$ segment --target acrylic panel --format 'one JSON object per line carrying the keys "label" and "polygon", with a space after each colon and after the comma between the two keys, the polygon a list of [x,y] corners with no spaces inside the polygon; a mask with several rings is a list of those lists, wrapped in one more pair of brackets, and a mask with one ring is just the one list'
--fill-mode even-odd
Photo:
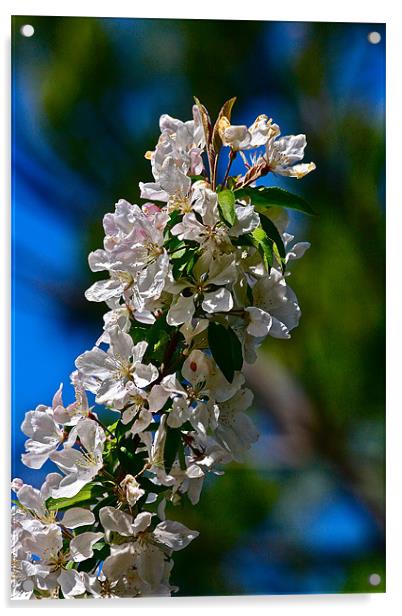
{"label": "acrylic panel", "polygon": [[12,337],[13,372],[12,429],[12,597],[18,599],[385,592],[385,24],[15,16],[12,20]]}

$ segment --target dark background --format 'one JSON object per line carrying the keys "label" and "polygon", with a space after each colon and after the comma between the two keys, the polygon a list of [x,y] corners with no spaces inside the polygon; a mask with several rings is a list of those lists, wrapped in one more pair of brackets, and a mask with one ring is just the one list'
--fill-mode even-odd
{"label": "dark background", "polygon": [[[225,99],[238,96],[233,122],[250,124],[260,112],[272,116],[286,134],[307,133],[306,161],[315,160],[318,169],[302,181],[268,179],[307,197],[319,215],[313,219],[293,214],[291,224],[298,238],[313,243],[303,260],[295,264],[291,284],[300,299],[303,317],[290,342],[268,338],[258,364],[246,371],[256,397],[253,415],[262,435],[243,465],[233,463],[222,477],[210,479],[198,506],[178,506],[168,513],[202,532],[189,548],[177,554],[173,577],[183,594],[371,592],[384,590],[384,325],[384,189],[385,27],[380,24],[356,24],[39,17],[13,17],[13,475],[39,486],[44,473],[30,471],[19,462],[24,440],[19,428],[24,413],[40,403],[49,403],[61,380],[66,384],[66,401],[72,401],[68,381],[76,356],[93,345],[101,329],[104,306],[86,302],[83,292],[92,282],[86,255],[102,244],[102,217],[120,197],[138,203],[138,181],[151,181],[150,165],[143,155],[158,140],[158,117],[163,113],[190,120],[193,94],[199,97],[214,117]],[[36,27],[33,38],[23,38],[18,29],[27,22]],[[374,29],[383,37],[378,45],[370,44],[366,36]],[[371,574],[381,575],[381,584],[374,586]]]}

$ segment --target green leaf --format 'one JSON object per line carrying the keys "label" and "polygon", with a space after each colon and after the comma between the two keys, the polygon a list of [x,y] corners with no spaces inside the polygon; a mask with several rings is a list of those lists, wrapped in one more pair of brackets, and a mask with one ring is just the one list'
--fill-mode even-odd
{"label": "green leaf", "polygon": [[190,178],[192,182],[196,182],[201,180],[205,180],[206,179],[205,176],[201,175],[191,175]]}
{"label": "green leaf", "polygon": [[[144,327],[132,326],[130,333],[135,343],[142,341],[146,341],[148,344],[144,359],[145,363],[150,361],[157,364],[161,362],[163,358],[165,347],[169,340],[169,332],[173,330],[166,322],[165,314],[162,316],[158,317],[153,325]],[[187,250],[187,253],[185,257],[187,264],[187,261],[191,255],[191,251]],[[174,264],[181,263],[178,259]]]}
{"label": "green leaf", "polygon": [[179,448],[178,453],[179,462],[181,470],[185,470],[184,471],[188,468],[187,467],[185,456],[185,453],[183,445],[182,444]]}
{"label": "green leaf", "polygon": [[184,252],[180,252],[180,256],[176,259],[172,260],[172,269],[173,275],[175,279],[179,279],[185,275],[190,273],[195,263],[198,254],[198,250],[187,246]]}
{"label": "green leaf", "polygon": [[164,242],[167,250],[170,255],[170,259],[174,260],[179,259],[186,253],[187,247],[185,242],[175,237],[173,237]]}
{"label": "green leaf", "polygon": [[218,193],[218,202],[220,211],[224,220],[229,226],[233,226],[236,220],[235,207],[235,196],[232,190],[226,189]]}
{"label": "green leaf", "polygon": [[186,254],[187,250],[187,249],[184,245],[183,248],[182,248],[175,250],[175,252],[171,254],[171,259],[174,260],[180,259]]}
{"label": "green leaf", "polygon": [[153,361],[159,364],[161,364],[164,358],[166,347],[170,340],[169,334],[165,331],[161,331],[159,336],[159,340],[156,341],[153,347]]}
{"label": "green leaf", "polygon": [[269,273],[273,264],[273,243],[271,239],[267,237],[266,233],[262,227],[258,227],[249,235],[253,244],[259,251],[264,261],[264,265]]}
{"label": "green leaf", "polygon": [[[124,425],[120,418],[117,423],[115,430],[114,428],[114,433],[117,439],[118,443],[121,441],[126,439],[126,435],[130,430],[131,427],[135,420],[135,418],[134,417],[131,421]],[[113,453],[115,453],[115,449],[114,448]]]}
{"label": "green leaf", "polygon": [[118,503],[117,494],[113,494],[109,496],[104,498],[100,501],[93,507],[92,512],[97,515],[102,507],[107,506],[116,506]]}
{"label": "green leaf", "polygon": [[145,462],[145,452],[136,452],[134,443],[132,439],[126,439],[121,441],[119,447],[117,451],[117,457],[124,469],[134,476],[141,471],[144,466]]}
{"label": "green leaf", "polygon": [[284,259],[286,256],[286,251],[281,235],[276,227],[272,221],[267,217],[263,215],[260,218],[261,225],[267,236],[270,239],[276,244],[280,257]]}
{"label": "green leaf", "polygon": [[187,275],[190,275],[197,259],[198,255],[198,251],[193,251],[190,253],[190,257],[187,262],[185,266],[184,270]]}
{"label": "green leaf", "polygon": [[73,561],[70,561],[65,564],[65,568],[68,570],[74,569],[76,565],[77,564]]}
{"label": "green leaf", "polygon": [[238,178],[238,176],[229,176],[226,183],[227,188],[234,190],[235,188],[236,182]]}
{"label": "green leaf", "polygon": [[181,437],[181,430],[176,428],[168,428],[166,438],[164,452],[164,461],[165,469],[166,473],[169,473],[172,467],[177,455],[179,449],[182,444]]}
{"label": "green leaf", "polygon": [[235,370],[241,370],[243,363],[242,349],[240,341],[234,331],[229,327],[225,327],[218,323],[211,321],[208,327],[208,342],[212,355],[218,366],[228,381],[232,383]]}
{"label": "green leaf", "polygon": [[266,234],[267,238],[272,241],[275,245],[277,250],[277,255],[281,263],[282,267],[282,271],[284,272],[286,268],[285,257],[286,259],[286,251],[281,234],[280,233],[272,221],[265,214],[261,214],[260,219],[261,225]]}
{"label": "green leaf", "polygon": [[106,544],[105,541],[100,541],[91,546],[94,551],[99,551],[103,549],[104,548]]}
{"label": "green leaf", "polygon": [[282,207],[303,212],[310,215],[315,215],[315,213],[309,204],[301,197],[278,187],[246,187],[235,191],[236,198],[240,199],[248,196],[258,212],[263,213],[263,208],[276,207]]}
{"label": "green leaf", "polygon": [[86,502],[93,501],[94,497],[102,495],[106,492],[104,486],[97,484],[86,484],[75,496],[68,498],[63,498],[55,499],[51,498],[47,499],[46,504],[49,511],[66,509],[75,505]]}
{"label": "green leaf", "polygon": [[147,340],[148,330],[149,332],[149,327],[144,325],[139,326],[137,324],[133,325],[132,325],[129,333],[133,340],[134,344],[136,344],[141,341],[146,340]]}

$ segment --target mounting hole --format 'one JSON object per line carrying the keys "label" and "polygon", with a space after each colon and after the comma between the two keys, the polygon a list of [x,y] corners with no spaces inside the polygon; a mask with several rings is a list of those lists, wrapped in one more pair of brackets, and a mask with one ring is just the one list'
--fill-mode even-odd
{"label": "mounting hole", "polygon": [[370,585],[374,586],[378,586],[381,582],[381,577],[378,573],[374,573],[369,576],[369,581]]}
{"label": "mounting hole", "polygon": [[376,31],[373,31],[369,33],[367,38],[370,43],[375,45],[376,44],[380,43],[381,39],[381,35],[380,33]]}
{"label": "mounting hole", "polygon": [[25,24],[20,28],[20,32],[22,36],[27,37],[32,37],[34,35],[35,31],[34,27],[30,24]]}

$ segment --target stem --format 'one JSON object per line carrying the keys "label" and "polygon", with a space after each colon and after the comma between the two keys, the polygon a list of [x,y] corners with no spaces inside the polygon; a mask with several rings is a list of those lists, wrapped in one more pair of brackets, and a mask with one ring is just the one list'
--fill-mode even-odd
{"label": "stem", "polygon": [[216,186],[217,170],[219,158],[219,151],[218,154],[215,156],[213,165],[213,169],[211,173],[211,187],[214,192],[216,190]]}
{"label": "stem", "polygon": [[143,473],[152,466],[151,465],[148,461],[139,472],[134,476],[135,478],[135,479]]}
{"label": "stem", "polygon": [[99,472],[100,475],[104,475],[107,478],[114,484],[116,483],[116,477],[110,473],[103,467],[102,468]]}
{"label": "stem", "polygon": [[[228,316],[226,315],[233,316],[244,316],[245,312],[245,310],[243,309],[236,309],[234,310],[229,311],[223,312],[225,311],[220,311],[214,312],[214,315],[221,315]],[[208,316],[206,314],[204,318],[208,318]],[[211,320],[213,320],[213,316],[210,316]]]}
{"label": "stem", "polygon": [[167,251],[167,253],[169,256],[172,255],[177,252],[184,249],[187,249],[187,246],[182,246],[180,247],[175,249],[171,251]]}
{"label": "stem", "polygon": [[229,175],[229,173],[233,160],[236,158],[237,152],[231,149],[230,152],[229,156],[229,160],[227,168],[225,174],[222,184],[222,186],[225,186]]}
{"label": "stem", "polygon": [[172,359],[180,337],[180,331],[176,330],[166,347],[163,360],[161,366],[159,376],[153,384],[159,384],[163,378],[172,368]]}
{"label": "stem", "polygon": [[73,533],[68,529],[66,527],[59,523],[62,531],[62,533],[64,536],[66,538],[70,540],[75,537],[74,536]]}
{"label": "stem", "polygon": [[165,376],[167,373],[176,348],[179,341],[180,333],[177,329],[167,345],[164,356],[163,363],[163,369],[161,377]]}
{"label": "stem", "polygon": [[101,422],[95,414],[91,413],[89,413],[88,416],[89,418],[94,420],[97,424],[114,439],[116,439],[116,436]]}

